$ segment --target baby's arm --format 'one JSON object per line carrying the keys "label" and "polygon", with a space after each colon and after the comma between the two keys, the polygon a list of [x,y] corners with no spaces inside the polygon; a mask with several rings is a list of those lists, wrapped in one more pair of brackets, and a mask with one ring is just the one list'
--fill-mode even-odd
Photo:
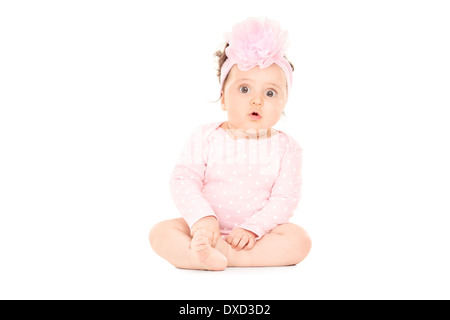
{"label": "baby's arm", "polygon": [[268,233],[274,228],[280,224],[287,223],[289,219],[293,214],[299,202],[301,193],[301,157],[302,149],[295,141],[291,141],[282,159],[279,175],[272,188],[268,203],[259,211],[250,217],[242,224],[236,227],[248,230],[256,234],[259,238]]}
{"label": "baby's arm", "polygon": [[[204,197],[202,192],[204,176],[206,168],[206,163],[204,155],[207,143],[203,140],[202,128],[198,128],[191,136],[180,157],[172,173],[170,183],[171,194],[176,206],[192,231],[193,226],[204,217],[212,217],[217,220],[217,218],[210,204]],[[210,230],[216,230],[211,227]],[[212,223],[207,224],[212,226]]]}

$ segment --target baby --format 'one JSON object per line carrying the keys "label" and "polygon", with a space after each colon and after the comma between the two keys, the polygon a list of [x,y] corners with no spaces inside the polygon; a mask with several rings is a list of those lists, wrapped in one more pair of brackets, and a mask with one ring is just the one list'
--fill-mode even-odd
{"label": "baby", "polygon": [[204,125],[193,132],[172,174],[170,183],[173,199],[183,218],[164,221],[154,226],[150,232],[150,242],[155,252],[178,268],[213,270],[223,270],[228,266],[250,267],[255,266],[280,266],[297,264],[307,256],[311,247],[311,240],[303,228],[288,222],[299,202],[301,185],[301,148],[295,140],[285,133],[271,128],[279,121],[291,90],[293,66],[285,58],[287,35],[276,22],[265,18],[250,18],[232,27],[232,32],[225,35],[227,43],[224,50],[216,53],[219,58],[219,78],[221,86],[221,107],[227,114],[228,121]]}

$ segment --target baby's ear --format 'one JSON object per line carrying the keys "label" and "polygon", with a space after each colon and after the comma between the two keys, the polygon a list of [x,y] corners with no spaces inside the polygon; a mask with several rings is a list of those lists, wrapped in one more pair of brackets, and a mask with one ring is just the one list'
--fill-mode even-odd
{"label": "baby's ear", "polygon": [[221,100],[221,108],[224,112],[225,111],[227,110],[225,104],[225,100],[223,92],[223,89],[221,92],[220,102]]}

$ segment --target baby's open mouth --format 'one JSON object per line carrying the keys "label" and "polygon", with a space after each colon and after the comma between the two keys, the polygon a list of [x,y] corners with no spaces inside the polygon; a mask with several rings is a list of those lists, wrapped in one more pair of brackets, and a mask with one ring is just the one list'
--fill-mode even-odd
{"label": "baby's open mouth", "polygon": [[261,119],[261,115],[257,112],[253,112],[249,114],[250,118],[253,120],[257,120]]}

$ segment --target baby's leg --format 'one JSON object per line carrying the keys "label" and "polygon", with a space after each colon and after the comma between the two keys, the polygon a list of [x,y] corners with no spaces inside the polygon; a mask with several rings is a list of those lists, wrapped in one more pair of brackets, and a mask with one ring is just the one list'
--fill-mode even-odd
{"label": "baby's leg", "polygon": [[209,245],[207,238],[203,236],[201,230],[197,231],[192,240],[190,234],[190,230],[184,219],[178,218],[161,222],[154,226],[150,232],[149,239],[153,249],[156,253],[176,267],[187,269],[196,269],[221,270],[225,269],[228,263],[224,255],[214,248]]}
{"label": "baby's leg", "polygon": [[278,226],[259,240],[251,250],[242,250],[238,251],[231,248],[226,242],[221,239],[215,248],[224,248],[228,245],[228,250],[226,254],[228,261],[228,266],[243,267],[283,266],[290,265],[294,265],[302,261],[309,253],[311,246],[311,239],[304,229],[292,223],[287,223]]}

